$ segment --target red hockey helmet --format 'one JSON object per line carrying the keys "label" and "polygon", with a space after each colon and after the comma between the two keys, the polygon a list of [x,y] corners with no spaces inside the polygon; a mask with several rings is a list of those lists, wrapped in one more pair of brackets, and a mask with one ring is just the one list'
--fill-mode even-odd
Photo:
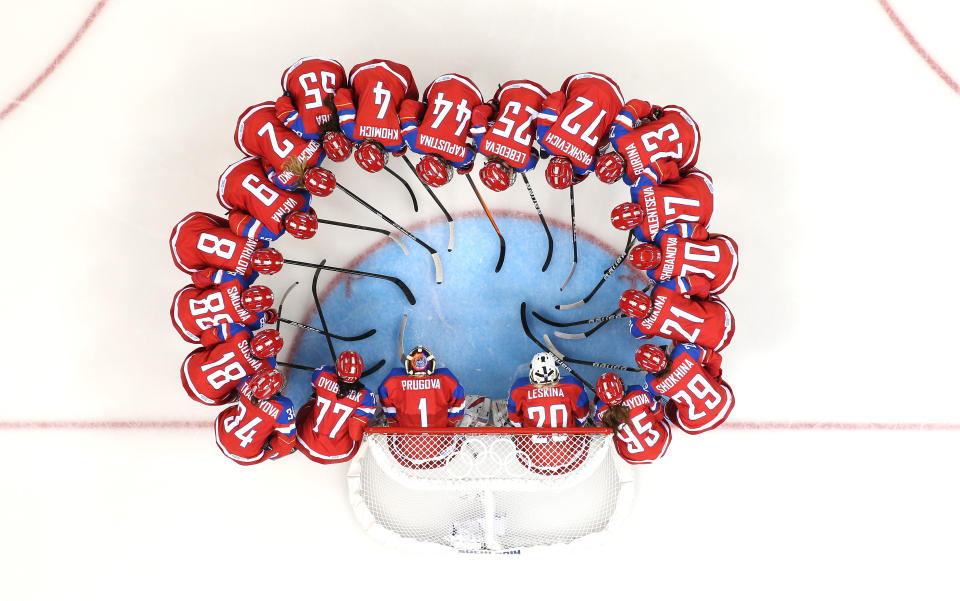
{"label": "red hockey helmet", "polygon": [[436,366],[436,359],[426,347],[419,345],[405,356],[404,366],[407,374],[413,376],[428,376],[434,373]]}
{"label": "red hockey helmet", "polygon": [[380,171],[386,166],[388,158],[383,148],[379,143],[367,139],[358,146],[354,155],[355,160],[360,167],[371,173],[375,173]]}
{"label": "red hockey helmet", "polygon": [[278,250],[271,248],[261,248],[253,251],[251,258],[251,262],[253,269],[263,274],[270,275],[279,272],[283,264],[283,256]]}
{"label": "red hockey helmet", "polygon": [[325,152],[330,159],[336,162],[341,162],[346,160],[350,157],[353,148],[352,143],[343,133],[331,131],[324,135],[322,144]]}
{"label": "red hockey helmet", "polygon": [[650,298],[640,290],[634,289],[627,289],[621,296],[619,300],[619,307],[622,312],[631,317],[638,319],[643,319],[647,317],[651,310],[652,306]]}
{"label": "red hockey helmet", "polygon": [[646,243],[635,246],[630,252],[628,256],[628,260],[632,266],[639,270],[649,270],[654,269],[660,265],[662,257],[661,250],[656,245]]}
{"label": "red hockey helmet", "polygon": [[638,203],[627,202],[616,206],[611,212],[611,222],[616,229],[623,230],[630,230],[642,224],[644,220],[644,212],[642,207]]}
{"label": "red hockey helmet", "polygon": [[444,160],[434,155],[424,155],[416,167],[416,172],[419,178],[425,183],[432,187],[439,187],[444,185],[450,181],[453,175],[453,168]]}
{"label": "red hockey helmet", "polygon": [[549,161],[545,172],[545,176],[547,181],[550,186],[556,189],[565,189],[569,187],[573,184],[573,175],[574,175],[572,163],[569,159],[564,157],[554,156]]}
{"label": "red hockey helmet", "polygon": [[305,212],[295,212],[285,216],[284,223],[287,232],[291,234],[294,238],[304,240],[312,238],[316,234],[318,227],[318,222],[316,218],[313,214]]}
{"label": "red hockey helmet", "polygon": [[256,333],[253,337],[250,344],[252,353],[256,358],[263,359],[276,356],[283,347],[283,340],[278,331],[274,329],[266,329]]}
{"label": "red hockey helmet", "polygon": [[241,294],[241,304],[243,308],[249,311],[257,312],[262,311],[272,306],[274,299],[274,295],[272,291],[269,287],[260,285],[251,286]]}
{"label": "red hockey helmet", "polygon": [[620,403],[623,399],[625,393],[623,382],[619,376],[611,372],[606,372],[598,378],[595,385],[596,393],[600,400],[607,404],[612,405]]}
{"label": "red hockey helmet", "polygon": [[600,156],[596,163],[594,171],[600,181],[607,184],[611,184],[620,179],[624,172],[625,161],[617,152],[609,152]]}
{"label": "red hockey helmet", "polygon": [[361,377],[364,367],[364,363],[360,354],[354,351],[348,350],[340,353],[337,359],[336,368],[337,374],[340,380],[347,383],[351,383],[355,382]]}
{"label": "red hockey helmet", "polygon": [[640,368],[652,373],[658,373],[667,367],[667,358],[665,352],[658,346],[651,344],[643,344],[637,350],[635,356],[635,361]]}
{"label": "red hockey helmet", "polygon": [[497,192],[502,192],[512,186],[516,178],[516,170],[510,166],[498,161],[489,161],[479,170],[479,176],[484,185],[491,190]]}
{"label": "red hockey helmet", "polygon": [[324,197],[330,195],[333,191],[336,185],[336,177],[331,171],[318,167],[314,167],[304,171],[303,182],[303,186],[312,196]]}
{"label": "red hockey helmet", "polygon": [[271,398],[277,394],[284,386],[284,380],[281,372],[275,369],[263,369],[252,377],[249,383],[249,389],[254,398],[261,400],[266,400]]}

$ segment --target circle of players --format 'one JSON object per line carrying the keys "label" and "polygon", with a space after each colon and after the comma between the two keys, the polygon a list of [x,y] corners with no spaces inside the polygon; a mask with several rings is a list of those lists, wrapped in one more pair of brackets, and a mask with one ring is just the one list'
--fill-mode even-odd
{"label": "circle of players", "polygon": [[[298,449],[314,462],[335,463],[349,460],[357,452],[364,430],[381,407],[391,426],[426,427],[460,426],[479,401],[465,402],[463,389],[449,370],[439,368],[428,350],[419,346],[384,381],[375,397],[360,381],[364,360],[354,351],[341,352],[335,365],[316,368],[312,379],[315,395],[296,414],[294,402],[279,394],[285,384],[275,357],[284,344],[277,330],[262,327],[277,322],[273,291],[254,282],[259,274],[274,274],[283,266],[283,256],[268,245],[286,232],[298,239],[311,239],[319,226],[310,196],[329,196],[336,184],[335,174],[319,166],[326,157],[338,163],[351,157],[367,172],[380,172],[391,158],[409,150],[421,156],[415,171],[423,182],[436,188],[473,169],[477,153],[484,158],[478,176],[491,191],[504,191],[546,156],[545,178],[551,187],[564,190],[594,173],[604,183],[625,182],[632,199],[612,209],[613,227],[631,231],[640,243],[629,252],[628,261],[653,282],[646,288],[625,290],[618,304],[636,338],[662,337],[675,346],[640,345],[635,362],[647,372],[640,383],[627,387],[615,373],[604,373],[596,382],[595,422],[614,429],[616,450],[629,463],[647,463],[663,456],[671,440],[671,425],[694,435],[715,428],[727,418],[735,402],[721,374],[719,351],[729,343],[734,331],[734,317],[716,295],[727,288],[737,272],[737,246],[731,238],[706,231],[714,208],[711,177],[695,168],[699,146],[699,127],[683,108],[625,99],[616,83],[600,73],[571,75],[554,94],[531,80],[508,80],[486,103],[473,81],[459,74],[441,75],[426,88],[421,101],[409,67],[380,58],[356,65],[347,75],[339,61],[304,57],[283,72],[281,97],[249,107],[238,119],[234,143],[247,156],[227,168],[219,178],[218,201],[229,212],[226,218],[202,212],[189,213],[173,230],[169,244],[177,267],[191,275],[192,283],[177,292],[170,311],[174,326],[186,341],[201,345],[182,362],[181,379],[188,396],[207,405],[229,405],[216,419],[216,440],[224,455],[245,466],[282,457]],[[552,353],[537,353],[528,376],[515,382],[508,399],[509,422],[517,427],[565,427],[586,424],[590,405],[581,383],[561,376]]]}

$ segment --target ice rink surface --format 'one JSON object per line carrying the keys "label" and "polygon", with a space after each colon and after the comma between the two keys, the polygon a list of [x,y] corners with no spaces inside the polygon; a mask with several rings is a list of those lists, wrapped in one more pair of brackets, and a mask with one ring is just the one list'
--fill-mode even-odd
{"label": "ice rink surface", "polygon": [[[960,525],[960,405],[952,346],[958,338],[954,225],[960,216],[955,178],[960,130],[960,48],[954,31],[960,8],[940,2],[741,2],[319,3],[64,1],[5,2],[0,27],[0,162],[9,222],[0,434],[0,597],[7,599],[228,599],[279,595],[300,598],[442,598],[630,596],[665,599],[957,599]],[[236,118],[245,107],[278,96],[280,73],[298,57],[330,55],[348,67],[375,56],[409,64],[421,88],[440,73],[470,75],[487,95],[505,79],[531,77],[553,90],[571,73],[596,69],[618,80],[626,96],[685,106],[699,123],[703,139],[699,165],[715,178],[717,209],[710,229],[734,236],[741,250],[741,271],[724,298],[737,316],[737,333],[725,355],[725,375],[737,395],[736,410],[725,427],[700,437],[677,435],[665,459],[635,472],[640,484],[631,520],[601,546],[565,547],[507,557],[397,553],[366,538],[346,505],[345,466],[320,467],[299,456],[245,470],[219,455],[210,426],[217,411],[185,397],[176,374],[188,348],[169,325],[169,300],[187,280],[171,263],[167,243],[172,226],[190,210],[216,211],[216,177],[241,155],[231,142]],[[367,176],[352,163],[334,167],[338,178],[406,225],[423,225],[441,215],[421,191],[419,215],[390,176]],[[577,187],[578,229],[610,248],[623,246],[606,217],[627,191],[591,180]],[[347,266],[376,241],[323,227],[310,242],[280,241],[282,252]],[[530,178],[554,227],[557,287],[569,261],[568,199],[547,187],[539,170]],[[315,204],[320,213],[379,227],[383,224],[338,193]],[[536,214],[521,187],[485,196],[494,212]],[[476,215],[478,205],[462,181],[437,192],[456,216]],[[494,239],[463,236],[451,255],[476,253],[486,274],[496,251]],[[431,276],[427,255],[412,243],[396,274]],[[508,263],[529,243],[528,270],[539,270],[543,242],[508,238]],[[462,293],[464,306],[491,302],[485,286],[505,286],[490,272],[490,283]],[[515,323],[491,323],[488,344],[517,337]],[[587,290],[600,274],[581,264],[573,281]],[[286,269],[268,282],[280,290],[300,275]],[[310,317],[310,296],[302,292],[290,312]],[[557,292],[543,306],[576,298]],[[519,298],[527,283],[518,277],[512,294]],[[320,281],[338,295],[331,275]],[[390,333],[384,356],[396,347]]]}

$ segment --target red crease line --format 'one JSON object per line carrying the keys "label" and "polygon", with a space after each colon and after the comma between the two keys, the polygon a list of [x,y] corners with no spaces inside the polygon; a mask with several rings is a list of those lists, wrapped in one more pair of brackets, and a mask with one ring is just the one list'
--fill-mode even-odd
{"label": "red crease line", "polygon": [[920,44],[901,20],[897,14],[886,0],[877,0],[888,16],[900,32],[914,49],[923,59],[927,64],[955,93],[960,94],[960,86],[950,76],[927,52]]}
{"label": "red crease line", "polygon": [[32,94],[59,65],[62,60],[68,55],[96,18],[108,0],[100,0],[88,15],[83,23],[66,46],[60,52],[38,77],[13,100],[0,111],[0,120],[2,120]]}

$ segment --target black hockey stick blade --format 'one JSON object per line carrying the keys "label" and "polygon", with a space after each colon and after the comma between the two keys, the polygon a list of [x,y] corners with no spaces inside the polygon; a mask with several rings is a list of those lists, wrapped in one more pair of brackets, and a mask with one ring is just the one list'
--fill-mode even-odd
{"label": "black hockey stick blade", "polygon": [[280,324],[280,319],[282,312],[283,305],[287,297],[290,293],[299,283],[299,281],[295,281],[287,288],[281,296],[278,306],[277,313],[277,322],[275,325],[275,329],[279,332]]}
{"label": "black hockey stick blade", "polygon": [[499,238],[500,249],[497,263],[495,269],[497,273],[501,270],[505,257],[505,253],[506,247],[505,240],[496,223],[490,211],[482,197],[470,174],[466,172],[466,177],[477,198]]}
{"label": "black hockey stick blade", "polygon": [[448,252],[452,251],[454,247],[455,237],[455,230],[454,221],[452,217],[436,195],[432,188],[417,176],[416,169],[405,153],[402,157],[404,161],[413,173],[415,178],[419,181],[443,213],[448,223],[449,233],[448,248]]}
{"label": "black hockey stick blade", "polygon": [[563,284],[561,285],[560,290],[562,291],[571,280],[578,263],[578,250],[576,229],[575,216],[575,200],[574,187],[571,183],[570,189],[571,227],[572,236],[573,260],[571,270]]}
{"label": "black hockey stick blade", "polygon": [[284,259],[284,264],[289,264],[317,269],[327,270],[355,275],[387,280],[399,287],[406,298],[411,305],[416,304],[416,299],[410,290],[402,280],[396,277],[387,275],[325,265],[325,259],[324,263],[318,264],[309,263],[290,259]]}
{"label": "black hockey stick blade", "polygon": [[563,305],[555,305],[555,309],[564,310],[572,309],[584,305],[589,302],[610,276],[619,266],[628,255],[633,239],[633,233],[631,230],[628,234],[626,246],[623,252],[615,261],[604,273],[601,279],[587,295],[582,299],[571,304]]}
{"label": "black hockey stick blade", "polygon": [[390,168],[384,165],[384,170],[385,170],[401,182],[404,186],[408,192],[412,200],[414,211],[418,212],[419,210],[416,196],[410,185],[406,182],[404,178]]}
{"label": "black hockey stick blade", "polygon": [[297,364],[288,362],[277,361],[277,365],[285,367],[303,370],[312,372],[317,368]]}
{"label": "black hockey stick blade", "polygon": [[551,354],[557,359],[558,363],[594,393],[596,392],[594,387],[590,383],[571,368],[568,364],[564,362],[563,357],[552,351],[545,346],[537,339],[533,335],[529,328],[526,316],[526,303],[522,302],[520,307],[521,311],[521,325],[526,336],[537,346],[542,350]]}
{"label": "black hockey stick blade", "polygon": [[534,205],[544,229],[547,237],[548,247],[546,259],[541,269],[542,273],[546,271],[552,259],[553,249],[554,244],[552,235],[541,210],[525,172],[521,173],[521,175],[529,195]]}
{"label": "black hockey stick blade", "polygon": [[552,320],[541,315],[535,311],[531,311],[533,316],[544,323],[558,328],[599,323],[605,322],[613,319],[617,319],[625,316],[618,310],[608,315],[586,319],[567,322],[563,322]]}
{"label": "black hockey stick blade", "polygon": [[380,359],[377,363],[362,372],[361,377],[365,377],[375,372],[381,368],[385,365],[385,359]]}
{"label": "black hockey stick blade", "polygon": [[398,236],[384,229],[361,225],[318,218],[318,223],[353,229],[357,229],[362,230],[376,232],[388,237],[400,246],[405,255],[409,255],[409,251],[402,242]]}
{"label": "black hockey stick blade", "polygon": [[363,340],[370,337],[376,333],[376,329],[371,329],[361,334],[354,336],[345,336],[339,335],[323,330],[292,320],[285,318],[278,318],[278,320],[305,330],[313,332],[339,340],[344,341],[354,341]]}
{"label": "black hockey stick blade", "polygon": [[564,355],[553,343],[547,334],[543,334],[543,339],[550,352],[564,360],[571,363],[591,366],[606,369],[611,369],[632,372],[645,372],[641,368],[626,366],[615,364],[588,361],[574,358]]}
{"label": "black hockey stick blade", "polygon": [[[323,330],[328,331],[328,327],[324,316],[318,294],[317,287],[319,276],[322,269],[326,263],[326,259],[324,259],[316,267],[311,286],[316,310],[322,326]],[[325,338],[327,343],[328,349],[331,355],[331,360],[335,363],[337,356],[330,335],[325,333]]]}
{"label": "black hockey stick blade", "polygon": [[413,234],[405,228],[365,201],[357,195],[337,182],[337,187],[360,204],[389,223],[398,230],[415,241],[430,253],[435,265],[436,284],[441,284],[443,280],[443,275],[442,264],[435,249]]}

